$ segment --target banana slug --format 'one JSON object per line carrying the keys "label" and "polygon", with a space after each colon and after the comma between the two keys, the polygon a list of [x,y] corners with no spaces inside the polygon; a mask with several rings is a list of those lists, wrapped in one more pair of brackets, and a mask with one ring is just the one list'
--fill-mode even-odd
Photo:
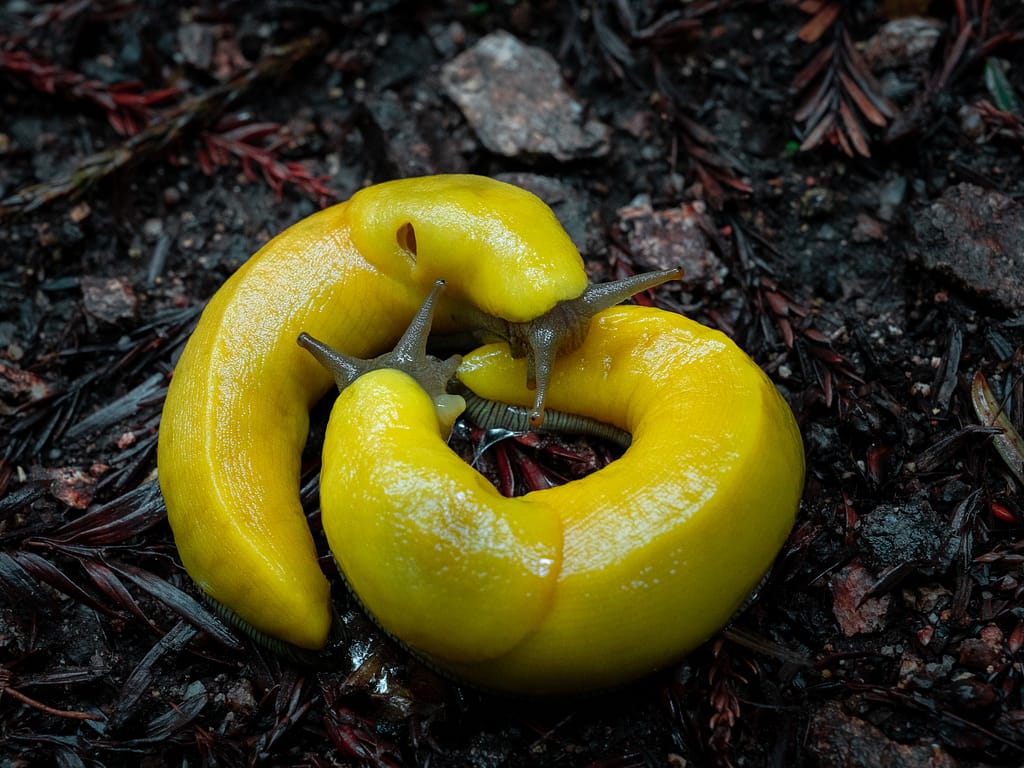
{"label": "banana slug", "polygon": [[436,280],[448,277],[449,287],[434,320],[438,330],[477,329],[509,341],[516,353],[527,357],[526,379],[536,386],[529,417],[535,425],[543,421],[546,390],[555,353],[579,344],[595,311],[678,274],[670,272],[638,277],[627,284],[588,285],[581,257],[548,207],[524,190],[483,177],[455,175],[400,180],[367,187],[346,201],[305,218],[271,240],[230,277],[209,302],[176,367],[165,402],[158,444],[158,475],[175,541],[186,571],[207,596],[233,614],[252,635],[275,638],[300,649],[322,649],[331,624],[329,585],[318,565],[315,546],[299,502],[300,457],[308,432],[308,410],[330,388],[331,376],[294,342],[302,330],[351,355],[368,358],[394,345]]}
{"label": "banana slug", "polygon": [[[414,652],[454,676],[484,688],[520,694],[553,694],[606,688],[655,670],[680,658],[722,627],[766,572],[793,525],[805,478],[802,442],[791,411],[765,374],[725,336],[669,311],[621,306],[597,314],[583,343],[554,362],[547,400],[551,407],[605,421],[632,434],[632,444],[621,458],[583,479],[509,500],[450,450],[433,400],[408,373],[390,368],[366,372],[341,391],[328,424],[321,478],[321,516],[329,543],[348,584],[378,624]],[[533,402],[523,365],[501,344],[476,349],[456,370],[462,383],[482,398],[528,406]]]}

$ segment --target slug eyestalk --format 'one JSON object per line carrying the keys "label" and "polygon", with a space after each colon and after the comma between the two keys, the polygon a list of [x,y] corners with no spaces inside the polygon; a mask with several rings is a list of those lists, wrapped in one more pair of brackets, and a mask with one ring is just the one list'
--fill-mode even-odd
{"label": "slug eyestalk", "polygon": [[536,391],[535,401],[530,413],[530,426],[535,429],[543,424],[545,416],[545,402],[556,355],[576,350],[585,339],[592,319],[597,313],[616,305],[643,291],[682,277],[683,268],[637,274],[618,281],[589,285],[580,296],[557,303],[551,310],[528,322],[511,322],[481,313],[473,319],[483,333],[506,341],[514,358],[527,357],[527,386]]}
{"label": "slug eyestalk", "polygon": [[427,354],[427,343],[438,298],[445,285],[445,280],[438,280],[408,327],[392,350],[371,359],[363,359],[342,353],[303,332],[297,339],[299,345],[308,351],[334,376],[338,388],[341,392],[359,377],[373,370],[392,369],[401,371],[412,377],[432,398],[439,423],[449,432],[456,419],[465,409],[465,401],[461,396],[449,394],[446,389],[455,376],[455,372],[461,361],[461,356],[455,355],[443,360]]}

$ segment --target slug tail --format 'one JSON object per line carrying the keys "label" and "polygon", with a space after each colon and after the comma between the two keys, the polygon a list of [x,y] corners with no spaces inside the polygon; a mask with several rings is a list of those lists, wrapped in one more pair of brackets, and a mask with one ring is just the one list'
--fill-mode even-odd
{"label": "slug tail", "polygon": [[[298,646],[264,632],[242,618],[234,611],[224,604],[204,593],[203,598],[206,603],[225,624],[243,634],[259,646],[286,660],[306,667],[322,669],[334,668],[338,666],[338,659],[334,653],[326,651],[316,651]],[[338,635],[339,622],[332,616],[331,631],[332,637]],[[336,637],[334,642],[328,642],[328,648],[337,643]]]}

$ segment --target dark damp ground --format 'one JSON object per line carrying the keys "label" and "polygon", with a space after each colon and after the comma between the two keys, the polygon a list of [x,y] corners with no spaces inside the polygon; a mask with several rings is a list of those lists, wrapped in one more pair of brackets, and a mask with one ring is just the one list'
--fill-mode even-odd
{"label": "dark damp ground", "polygon": [[[839,766],[1016,766],[1024,762],[1022,460],[1024,305],[1024,112],[1021,108],[1024,20],[1014,2],[695,2],[197,3],[8,0],[0,5],[0,573],[0,765],[22,765]],[[657,292],[658,302],[729,333],[767,370],[797,414],[807,449],[808,479],[797,525],[757,598],[727,629],[676,667],[608,695],[540,703],[497,699],[440,679],[381,636],[339,588],[336,603],[350,639],[340,671],[316,673],[284,663],[217,623],[180,567],[154,477],[160,411],[173,363],[207,298],[260,244],[292,222],[372,181],[453,170],[501,176],[532,188],[554,207],[598,278],[683,262],[685,282]],[[603,461],[604,446],[526,441],[505,445],[489,465],[495,483],[521,490]],[[304,467],[303,499],[317,528],[316,450]]]}

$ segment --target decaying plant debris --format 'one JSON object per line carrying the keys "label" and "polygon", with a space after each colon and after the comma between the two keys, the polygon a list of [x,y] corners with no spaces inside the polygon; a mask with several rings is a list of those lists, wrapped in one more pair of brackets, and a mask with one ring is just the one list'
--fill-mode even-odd
{"label": "decaying plant debris", "polygon": [[[51,4],[0,3],[0,539],[0,759],[4,764],[127,765],[149,764],[442,766],[853,765],[1014,766],[1024,762],[1024,256],[1023,14],[1015,4],[972,0],[918,1],[593,0],[476,3],[202,4],[69,0]],[[810,470],[798,524],[765,584],[732,625],[675,668],[606,695],[539,703],[494,698],[437,677],[384,638],[339,588],[340,636],[333,668],[312,671],[280,661],[221,624],[178,563],[155,478],[155,446],[163,397],[175,360],[208,296],[260,244],[284,226],[374,179],[451,170],[501,175],[533,188],[554,206],[600,280],[686,253],[686,280],[646,298],[728,332],[765,368],[798,414]],[[549,152],[527,142],[504,155],[486,147],[487,112],[463,113],[451,62],[494,33],[515,37],[515,51],[546,51],[563,75],[567,113],[538,119],[582,121],[602,140]],[[564,481],[613,459],[607,445],[520,436],[491,445],[479,464],[507,494]],[[316,531],[318,446],[326,410],[320,409],[303,466],[302,499]],[[515,104],[512,79],[485,84],[494,103]],[[466,427],[459,447],[471,459],[484,436]]]}

